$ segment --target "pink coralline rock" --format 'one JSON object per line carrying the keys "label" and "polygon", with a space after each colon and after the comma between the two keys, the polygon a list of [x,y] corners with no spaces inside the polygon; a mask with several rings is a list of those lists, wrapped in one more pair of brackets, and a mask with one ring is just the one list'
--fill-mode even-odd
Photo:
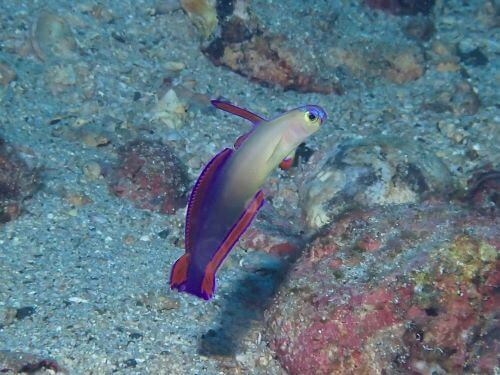
{"label": "pink coralline rock", "polygon": [[496,291],[500,277],[500,263],[498,259],[500,218],[482,214],[458,205],[437,202],[394,207],[390,210],[378,208],[350,212],[321,232],[291,270],[273,305],[266,314],[270,344],[279,361],[289,374],[322,374],[367,373],[381,374],[476,373],[493,374],[497,365],[495,358],[499,345],[495,331],[499,328],[495,317],[500,301]]}
{"label": "pink coralline rock", "polygon": [[188,178],[185,167],[170,148],[158,142],[135,140],[119,149],[119,162],[110,175],[110,190],[116,195],[133,201],[136,206],[140,208],[170,214],[187,203]]}
{"label": "pink coralline rock", "polygon": [[304,241],[298,234],[294,234],[293,229],[288,225],[276,225],[277,220],[262,218],[257,218],[253,224],[242,237],[240,241],[240,246],[249,250],[262,251],[274,255],[282,257],[293,255],[303,247]]}

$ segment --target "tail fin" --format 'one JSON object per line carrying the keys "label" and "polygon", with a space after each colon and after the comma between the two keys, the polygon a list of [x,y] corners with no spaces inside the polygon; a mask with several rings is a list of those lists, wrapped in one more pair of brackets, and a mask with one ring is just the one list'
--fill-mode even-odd
{"label": "tail fin", "polygon": [[188,269],[190,262],[190,253],[186,253],[180,257],[173,265],[170,277],[170,285],[171,289],[178,289],[182,291],[184,289],[183,285],[186,283],[188,274]]}

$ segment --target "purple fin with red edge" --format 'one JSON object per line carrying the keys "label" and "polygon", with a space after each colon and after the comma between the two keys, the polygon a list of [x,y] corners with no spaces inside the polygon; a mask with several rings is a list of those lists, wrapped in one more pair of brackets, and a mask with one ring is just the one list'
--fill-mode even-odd
{"label": "purple fin with red edge", "polygon": [[193,248],[193,237],[192,228],[199,228],[198,220],[202,216],[199,214],[206,195],[212,185],[214,178],[221,167],[232,154],[235,151],[229,148],[226,148],[211,159],[211,160],[205,167],[199,177],[192,190],[189,200],[186,217],[185,236],[185,246],[186,252],[191,252]]}
{"label": "purple fin with red edge", "polygon": [[234,105],[230,103],[217,100],[211,100],[212,105],[217,108],[227,112],[238,116],[250,121],[255,125],[267,121],[264,118],[243,108]]}
{"label": "purple fin with red edge", "polygon": [[204,271],[204,276],[201,285],[201,297],[207,300],[213,296],[215,289],[215,275],[224,260],[240,238],[245,232],[253,220],[264,203],[264,194],[260,189],[254,196],[234,225],[232,227],[222,242],[217,249]]}

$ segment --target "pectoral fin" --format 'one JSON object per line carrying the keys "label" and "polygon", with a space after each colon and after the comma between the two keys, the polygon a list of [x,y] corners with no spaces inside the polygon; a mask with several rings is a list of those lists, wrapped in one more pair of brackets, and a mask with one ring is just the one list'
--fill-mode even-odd
{"label": "pectoral fin", "polygon": [[279,166],[282,170],[286,170],[290,169],[293,165],[293,164],[295,157],[295,152],[296,152],[295,150],[287,156],[279,165]]}

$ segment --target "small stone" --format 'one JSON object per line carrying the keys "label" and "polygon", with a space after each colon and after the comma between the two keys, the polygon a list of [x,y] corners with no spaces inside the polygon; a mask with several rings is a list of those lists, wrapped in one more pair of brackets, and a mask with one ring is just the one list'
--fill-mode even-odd
{"label": "small stone", "polygon": [[441,62],[437,64],[436,69],[437,71],[442,72],[456,72],[460,70],[460,65],[454,62],[448,61],[446,62]]}
{"label": "small stone", "polygon": [[216,4],[215,0],[180,0],[181,5],[185,12],[186,12],[193,23],[200,32],[204,38],[208,38],[215,30],[217,26],[218,22],[216,8]]}
{"label": "small stone", "polygon": [[465,63],[466,65],[477,66],[482,66],[486,65],[489,61],[485,54],[482,52],[480,48],[476,48],[469,52],[462,52],[459,50],[458,54],[460,58],[461,62]]}
{"label": "small stone", "polygon": [[89,162],[83,166],[83,172],[86,178],[90,180],[96,180],[101,177],[101,173],[102,173],[100,164],[96,162]]}
{"label": "small stone", "polygon": [[135,243],[136,241],[135,237],[131,235],[127,235],[123,237],[122,242],[126,245],[131,245]]}
{"label": "small stone", "polygon": [[137,365],[137,360],[132,358],[125,361],[125,366],[129,368],[135,368]]}
{"label": "small stone", "polygon": [[79,207],[83,206],[92,202],[92,201],[88,196],[81,194],[74,194],[67,196],[66,199],[71,206]]}
{"label": "small stone", "polygon": [[166,239],[168,236],[170,232],[170,230],[169,229],[165,229],[158,233],[158,236],[162,239]]}
{"label": "small stone", "polygon": [[179,0],[159,0],[155,5],[154,9],[153,10],[152,15],[161,15],[173,12],[182,8],[181,7]]}
{"label": "small stone", "polygon": [[35,307],[30,306],[26,306],[24,307],[18,308],[15,316],[17,318],[15,319],[21,320],[26,318],[29,317],[34,314],[36,310]]}
{"label": "small stone", "polygon": [[456,143],[461,143],[467,135],[465,131],[459,128],[454,124],[450,122],[446,121],[440,121],[438,124],[438,128],[442,134]]}
{"label": "small stone", "polygon": [[64,18],[52,13],[46,12],[42,12],[33,26],[31,38],[33,48],[37,56],[44,61],[72,58],[76,56],[77,45],[70,27]]}
{"label": "small stone", "polygon": [[172,129],[178,129],[182,127],[187,117],[187,107],[185,103],[181,101],[174,90],[170,89],[163,95],[152,109],[151,120],[153,121],[157,120],[163,123],[168,127]]}
{"label": "small stone", "polygon": [[85,133],[82,137],[82,142],[88,146],[93,147],[97,147],[106,145],[110,143],[110,140],[105,136],[100,134],[94,133]]}
{"label": "small stone", "polygon": [[163,66],[166,70],[175,72],[179,72],[185,69],[186,67],[186,66],[183,62],[173,61],[168,61],[164,63]]}
{"label": "small stone", "polygon": [[416,17],[411,20],[405,25],[404,30],[405,34],[413,39],[423,41],[427,41],[431,39],[435,32],[435,28],[434,24],[432,20],[426,17]]}
{"label": "small stone", "polygon": [[130,339],[135,340],[141,339],[143,338],[143,334],[135,332],[130,334],[129,335]]}
{"label": "small stone", "polygon": [[424,72],[424,68],[419,58],[415,53],[411,52],[405,52],[399,54],[388,60],[390,65],[389,69],[385,72],[385,76],[390,80],[396,83],[401,84],[409,81],[413,81],[421,77]]}

